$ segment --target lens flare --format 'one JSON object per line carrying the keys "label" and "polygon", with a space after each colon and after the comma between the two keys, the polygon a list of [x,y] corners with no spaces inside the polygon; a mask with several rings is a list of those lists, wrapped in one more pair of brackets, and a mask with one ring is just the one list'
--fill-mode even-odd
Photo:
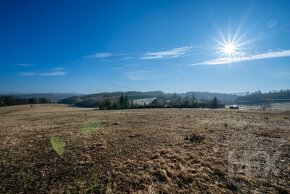
{"label": "lens flare", "polygon": [[226,54],[231,55],[235,53],[237,48],[235,47],[237,46],[231,43],[228,43],[224,45],[223,52]]}
{"label": "lens flare", "polygon": [[229,32],[227,38],[220,33],[219,32],[220,38],[219,40],[215,39],[218,44],[218,46],[217,48],[219,53],[221,53],[220,59],[221,58],[226,58],[230,60],[234,58],[240,57],[244,55],[244,52],[242,52],[242,46],[245,45],[245,42],[243,43],[240,42],[241,38],[242,37],[238,38],[238,33],[234,33],[236,34],[232,37],[230,33]]}

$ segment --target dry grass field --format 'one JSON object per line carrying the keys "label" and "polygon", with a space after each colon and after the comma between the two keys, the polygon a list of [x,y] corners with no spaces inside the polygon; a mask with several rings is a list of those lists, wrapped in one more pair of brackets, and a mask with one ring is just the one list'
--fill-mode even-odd
{"label": "dry grass field", "polygon": [[[90,109],[76,108],[51,104],[53,105],[15,106],[0,108],[0,193],[214,193],[289,193],[290,183],[290,112],[276,113],[241,110],[161,109],[151,109],[104,111]],[[57,146],[63,149],[56,153]],[[53,145],[52,141],[61,141],[57,142]]]}

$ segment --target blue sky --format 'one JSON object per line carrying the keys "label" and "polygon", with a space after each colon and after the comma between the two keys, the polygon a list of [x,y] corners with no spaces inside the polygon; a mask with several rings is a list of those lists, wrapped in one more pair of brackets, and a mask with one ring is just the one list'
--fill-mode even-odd
{"label": "blue sky", "polygon": [[[88,93],[110,91],[139,90],[137,91],[160,90],[167,92],[205,91],[230,93],[261,90],[265,91],[290,88],[290,0],[263,0],[257,1],[237,0],[233,1],[213,0],[208,1],[204,0],[181,0],[177,1],[163,0],[139,0],[129,1],[125,0],[101,1],[30,0],[2,0],[0,8],[0,92],[65,92]],[[230,51],[226,50],[226,45],[230,45]]]}

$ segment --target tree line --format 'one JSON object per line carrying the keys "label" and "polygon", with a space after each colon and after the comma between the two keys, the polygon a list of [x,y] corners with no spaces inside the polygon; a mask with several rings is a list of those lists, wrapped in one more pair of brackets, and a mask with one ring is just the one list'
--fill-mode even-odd
{"label": "tree line", "polygon": [[86,100],[82,100],[78,97],[73,97],[60,101],[60,103],[71,104],[81,107],[96,107],[102,110],[130,109],[143,108],[220,108],[225,107],[217,97],[211,99],[201,100],[196,99],[194,96],[186,96],[184,97],[180,95],[175,94],[170,96],[160,96],[156,98],[150,103],[140,104],[134,103],[134,100],[132,100],[126,95],[121,94],[120,98],[115,96],[114,97],[100,98],[102,97],[87,98]]}
{"label": "tree line", "polygon": [[0,96],[0,107],[6,106],[19,105],[32,104],[36,104],[51,103],[50,101],[45,98],[21,98],[14,96]]}
{"label": "tree line", "polygon": [[221,101],[216,97],[215,96],[211,99],[205,99],[199,100],[197,99],[193,96],[186,96],[184,97],[176,95],[173,95],[172,98],[168,99],[164,98],[156,98],[153,102],[146,106],[149,108],[223,108],[225,105],[221,103]]}
{"label": "tree line", "polygon": [[239,104],[261,104],[279,102],[289,102],[290,100],[290,89],[285,89],[287,90],[276,90],[265,93],[260,92],[262,91],[257,91],[253,93],[243,96],[238,97],[236,101],[238,105]]}

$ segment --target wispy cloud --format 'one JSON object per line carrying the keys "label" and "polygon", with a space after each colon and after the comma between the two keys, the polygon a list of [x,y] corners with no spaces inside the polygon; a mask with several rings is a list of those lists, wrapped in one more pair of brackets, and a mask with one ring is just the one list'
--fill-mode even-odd
{"label": "wispy cloud", "polygon": [[67,74],[67,72],[63,71],[54,71],[50,72],[47,72],[38,74],[41,76],[63,76]]}
{"label": "wispy cloud", "polygon": [[290,50],[286,50],[282,51],[273,51],[259,54],[242,56],[241,57],[229,58],[218,58],[205,61],[193,64],[191,64],[191,66],[200,65],[218,65],[234,63],[246,61],[250,61],[257,60],[273,58],[290,57]]}
{"label": "wispy cloud", "polygon": [[95,59],[110,61],[113,59],[114,60],[126,60],[135,59],[138,54],[138,53],[134,52],[136,53],[131,52],[133,53],[117,53],[103,52],[99,52],[94,54],[84,56],[83,58],[86,59]]}
{"label": "wispy cloud", "polygon": [[136,71],[131,71],[122,73],[126,76],[124,77],[126,77],[131,80],[137,81],[140,80],[147,80],[151,79],[153,74],[157,72],[153,71],[145,70],[138,70]]}
{"label": "wispy cloud", "polygon": [[57,68],[53,68],[52,71],[62,71],[66,70],[66,68],[60,67],[55,67]]}
{"label": "wispy cloud", "polygon": [[268,21],[267,24],[267,28],[270,29],[274,28],[278,23],[279,22],[275,19],[272,19]]}
{"label": "wispy cloud", "polygon": [[98,53],[97,53],[90,55],[85,56],[85,58],[98,59],[107,58],[115,55],[112,53],[104,52],[100,52]]}
{"label": "wispy cloud", "polygon": [[[186,46],[184,47],[178,47],[171,49],[158,51],[150,52],[141,52],[121,53],[104,52],[100,52],[93,54],[84,56],[83,58],[88,59],[99,59],[106,60],[104,59],[123,60],[141,59],[143,60],[156,59],[173,58],[177,58],[189,55],[192,50],[193,46]],[[201,45],[197,45],[198,48]]]}
{"label": "wispy cloud", "polygon": [[67,74],[67,72],[63,71],[52,71],[48,72],[22,72],[17,75],[24,76],[39,76],[43,77],[48,76],[63,76]]}
{"label": "wispy cloud", "polygon": [[160,51],[154,52],[148,52],[143,54],[140,58],[143,59],[155,59],[172,58],[177,58],[185,56],[190,52],[192,47],[190,46],[186,46],[188,47],[180,47],[167,50]]}
{"label": "wispy cloud", "polygon": [[14,64],[17,66],[23,67],[27,67],[34,66],[34,64],[22,63],[18,63],[20,64]]}

